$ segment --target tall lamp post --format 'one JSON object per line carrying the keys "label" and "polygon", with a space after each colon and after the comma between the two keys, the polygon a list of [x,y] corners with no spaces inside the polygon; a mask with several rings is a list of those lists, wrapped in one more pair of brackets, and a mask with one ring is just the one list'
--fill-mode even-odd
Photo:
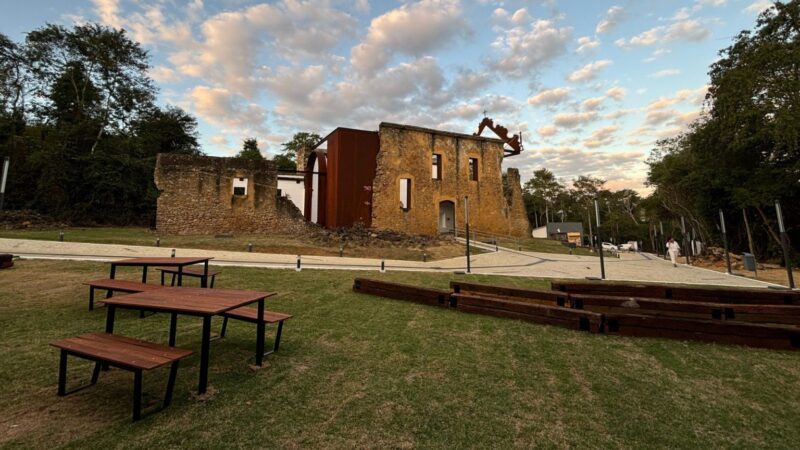
{"label": "tall lamp post", "polygon": [[465,222],[466,246],[466,259],[467,267],[466,272],[467,274],[471,273],[470,250],[470,242],[469,221],[468,200],[468,196],[465,196],[464,200]]}
{"label": "tall lamp post", "polygon": [[596,235],[598,242],[598,248],[600,257],[601,279],[605,279],[605,272],[604,261],[601,232],[601,224],[600,220],[599,207],[597,199],[595,199],[594,202],[596,217]]}
{"label": "tall lamp post", "polygon": [[0,210],[4,209],[3,208],[4,202],[4,198],[6,185],[8,172],[10,164],[10,157],[6,155],[3,162],[2,175],[2,179],[0,179]]}
{"label": "tall lamp post", "polygon": [[659,225],[661,237],[661,249],[664,253],[664,258],[666,261],[667,257],[667,254],[665,246],[666,244],[663,227],[663,222],[659,220]]}
{"label": "tall lamp post", "polygon": [[726,227],[724,215],[722,209],[719,209],[720,224],[723,242],[726,261],[727,273],[729,275],[732,273],[731,268],[731,264],[727,238]]}
{"label": "tall lamp post", "polygon": [[775,205],[778,221],[779,229],[781,236],[781,241],[786,267],[789,286],[790,290],[795,288],[792,269],[791,258],[791,252],[782,214],[781,206],[778,200],[776,200]]}
{"label": "tall lamp post", "polygon": [[686,233],[686,229],[684,217],[682,215],[681,218],[681,227],[683,236],[684,246],[685,246],[684,251],[687,265],[690,265],[689,252],[689,244],[688,237]]}

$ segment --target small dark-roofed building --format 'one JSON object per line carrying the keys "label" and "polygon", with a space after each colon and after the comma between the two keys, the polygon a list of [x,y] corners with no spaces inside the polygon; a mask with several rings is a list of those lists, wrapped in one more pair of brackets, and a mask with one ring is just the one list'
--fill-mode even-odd
{"label": "small dark-roofed building", "polygon": [[583,246],[583,238],[584,234],[583,229],[582,222],[551,222],[543,226],[536,228],[531,233],[533,238],[539,238],[557,240],[564,242],[574,243],[579,246]]}

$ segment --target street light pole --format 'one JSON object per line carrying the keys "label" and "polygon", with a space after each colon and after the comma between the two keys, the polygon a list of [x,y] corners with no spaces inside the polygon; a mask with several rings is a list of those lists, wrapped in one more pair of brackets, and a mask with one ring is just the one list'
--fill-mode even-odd
{"label": "street light pole", "polygon": [[732,273],[731,268],[731,264],[727,238],[726,227],[725,221],[724,214],[721,208],[719,210],[720,223],[722,236],[724,247],[726,261],[727,273],[729,275]]}
{"label": "street light pole", "polygon": [[2,178],[0,181],[0,210],[3,210],[5,191],[6,185],[8,172],[10,164],[10,156],[5,156],[3,164],[2,173]]}
{"label": "street light pole", "polygon": [[665,247],[666,243],[663,228],[663,222],[659,220],[659,225],[661,237],[661,249],[664,253],[664,259],[668,258],[667,257],[667,253]]}
{"label": "street light pole", "polygon": [[681,226],[683,237],[684,244],[685,246],[684,251],[687,265],[690,265],[690,262],[688,248],[688,241],[686,231],[685,221],[683,216],[681,216]]}
{"label": "street light pole", "polygon": [[600,258],[601,279],[605,279],[605,272],[603,250],[602,241],[600,216],[599,211],[599,207],[597,199],[595,199],[594,202],[596,217],[596,234],[598,241],[598,246]]}
{"label": "street light pole", "polygon": [[466,258],[467,268],[466,272],[467,274],[471,273],[470,250],[470,242],[469,221],[468,200],[468,196],[465,196],[464,200],[465,216],[465,223],[466,245]]}
{"label": "street light pole", "polygon": [[776,200],[775,205],[778,221],[779,229],[781,236],[781,242],[783,250],[789,286],[790,290],[795,288],[792,269],[791,258],[791,250],[789,244],[788,237],[783,220],[781,206],[778,200]]}

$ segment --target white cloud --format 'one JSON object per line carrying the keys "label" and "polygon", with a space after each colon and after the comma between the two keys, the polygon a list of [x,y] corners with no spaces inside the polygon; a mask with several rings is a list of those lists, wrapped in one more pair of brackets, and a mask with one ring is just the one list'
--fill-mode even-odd
{"label": "white cloud", "polygon": [[766,9],[772,7],[774,4],[774,2],[770,0],[755,0],[749,5],[744,9],[744,12],[755,14],[759,14]]}
{"label": "white cloud", "polygon": [[655,44],[676,41],[700,42],[708,38],[712,32],[698,21],[693,19],[678,20],[667,26],[658,26],[645,31],[627,40],[623,39],[618,39],[615,43],[618,47],[643,46],[650,46]]}
{"label": "white cloud", "polygon": [[535,106],[543,105],[548,106],[555,105],[564,102],[572,91],[572,88],[563,87],[557,88],[541,90],[535,95],[527,99],[528,104]]}
{"label": "white cloud", "polygon": [[417,56],[421,56],[447,43],[465,32],[466,25],[462,15],[462,9],[459,0],[423,0],[416,3],[404,5],[371,20],[366,39],[351,49],[351,62],[354,68],[362,74],[370,76],[387,65],[395,53]]}
{"label": "white cloud", "polygon": [[585,99],[581,104],[581,105],[584,110],[593,111],[599,109],[602,105],[605,99],[604,95],[603,96],[595,97]]}
{"label": "white cloud", "polygon": [[626,15],[625,11],[622,7],[618,6],[613,6],[609,8],[604,17],[596,26],[596,34],[604,33],[609,31],[616,27],[624,19]]}
{"label": "white cloud", "polygon": [[559,113],[554,116],[553,120],[555,125],[564,128],[575,128],[591,122],[597,119],[597,113],[593,111],[587,112],[575,112]]}
{"label": "white cloud", "polygon": [[520,25],[528,22],[531,18],[526,8],[521,8],[516,11],[511,17],[511,22]]}
{"label": "white cloud", "polygon": [[247,102],[242,98],[237,96],[225,88],[217,87],[197,86],[189,92],[187,101],[191,110],[206,121],[224,128],[229,132],[242,136],[252,135],[258,137],[268,134],[266,126],[267,112],[259,105]]}
{"label": "white cloud", "polygon": [[491,61],[490,65],[493,69],[498,70],[513,78],[521,78],[528,77],[547,63],[566,52],[566,46],[570,39],[572,29],[568,27],[558,28],[553,22],[546,20],[537,20],[531,24],[529,29],[520,26],[507,30],[492,43],[495,52],[501,55],[499,59]]}
{"label": "white cloud", "polygon": [[619,128],[617,125],[610,125],[594,130],[588,139],[584,140],[584,145],[589,148],[595,148],[608,145],[614,140],[614,135]]}
{"label": "white cloud", "polygon": [[665,69],[649,74],[648,77],[651,78],[661,78],[679,75],[681,71],[677,69]]}
{"label": "white cloud", "polygon": [[557,133],[557,129],[555,126],[551,125],[547,125],[542,127],[541,127],[536,130],[539,135],[543,137],[549,137],[553,136]]}
{"label": "white cloud", "polygon": [[606,91],[606,96],[607,96],[615,100],[619,101],[623,100],[627,93],[627,90],[621,87],[612,87]]}
{"label": "white cloud", "polygon": [[579,38],[577,42],[578,46],[575,53],[582,53],[587,52],[599,47],[600,43],[599,39],[593,39],[587,36]]}
{"label": "white cloud", "polygon": [[588,64],[587,64],[573,72],[568,76],[568,80],[572,82],[580,82],[595,79],[600,70],[612,63],[608,60],[599,60]]}

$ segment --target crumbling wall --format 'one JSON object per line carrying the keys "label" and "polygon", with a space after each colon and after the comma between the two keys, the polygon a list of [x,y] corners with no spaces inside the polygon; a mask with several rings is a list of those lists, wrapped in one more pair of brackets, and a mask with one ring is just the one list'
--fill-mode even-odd
{"label": "crumbling wall", "polygon": [[[158,154],[154,177],[158,191],[156,227],[160,232],[166,234],[221,234],[283,232],[298,231],[306,226],[299,211],[292,203],[277,196],[277,167],[273,162],[265,160],[259,161],[236,158],[224,158],[201,156]],[[235,178],[246,178],[247,195],[234,195],[233,182]]]}
{"label": "crumbling wall", "polygon": [[[455,203],[455,222],[458,229],[464,229],[464,196],[469,196],[470,227],[476,230],[501,235],[527,236],[528,227],[518,172],[514,171],[509,197],[504,193],[502,172],[503,142],[497,139],[485,138],[400,125],[382,123],[380,127],[380,149],[377,156],[377,169],[373,184],[372,227],[426,235],[439,234],[440,202],[449,201]],[[400,208],[400,178],[411,178],[411,207],[407,210]],[[432,179],[432,154],[440,154],[442,158],[441,179]],[[470,157],[478,160],[478,181],[470,179],[468,167]]]}

